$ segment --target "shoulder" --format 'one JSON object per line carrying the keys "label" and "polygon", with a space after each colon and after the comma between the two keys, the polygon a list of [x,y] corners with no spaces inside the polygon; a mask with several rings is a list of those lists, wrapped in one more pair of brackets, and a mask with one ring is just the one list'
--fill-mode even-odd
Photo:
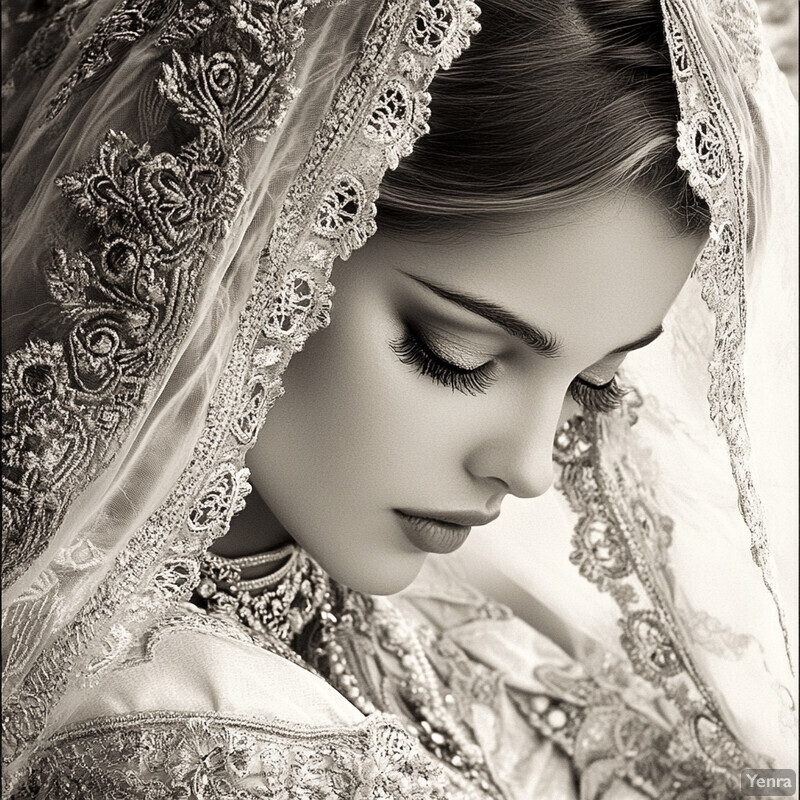
{"label": "shoulder", "polygon": [[74,712],[57,733],[39,746],[14,797],[80,798],[167,798],[182,797],[247,799],[279,797],[361,798],[382,796],[406,800],[442,799],[453,781],[390,714],[363,715],[319,676],[280,654],[231,622],[205,616],[184,606],[150,632],[146,641],[121,663],[106,671],[91,689],[83,690]]}
{"label": "shoulder", "polygon": [[72,725],[107,716],[150,712],[211,713],[321,726],[358,724],[364,717],[354,706],[320,677],[289,657],[278,645],[259,640],[245,629],[228,620],[210,617],[182,603],[146,635],[146,640],[97,680],[90,691],[84,692],[67,724]]}

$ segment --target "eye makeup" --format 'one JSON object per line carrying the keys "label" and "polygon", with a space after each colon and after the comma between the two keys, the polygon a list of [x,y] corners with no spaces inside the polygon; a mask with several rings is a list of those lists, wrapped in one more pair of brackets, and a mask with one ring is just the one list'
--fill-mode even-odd
{"label": "eye makeup", "polygon": [[[402,334],[390,343],[390,347],[401,362],[413,367],[419,375],[424,376],[449,389],[473,396],[487,392],[496,381],[498,374],[498,367],[494,359],[476,354],[468,354],[444,338],[440,340],[432,335],[426,335],[413,325],[406,323]],[[570,384],[570,394],[579,405],[596,412],[606,412],[618,407],[626,391],[619,384],[615,376],[609,381],[600,385],[591,382],[580,376]]]}
{"label": "eye makeup", "polygon": [[497,376],[496,364],[492,359],[480,361],[478,355],[469,355],[444,342],[433,343],[431,339],[412,326],[405,324],[403,333],[389,344],[391,348],[401,362],[413,367],[418,373],[449,389],[471,395],[483,394],[493,385]]}
{"label": "eye makeup", "polygon": [[627,391],[625,387],[620,385],[615,374],[611,380],[604,384],[598,385],[585,380],[579,376],[572,381],[569,388],[570,394],[575,402],[589,410],[602,413],[611,411],[619,407],[623,398]]}

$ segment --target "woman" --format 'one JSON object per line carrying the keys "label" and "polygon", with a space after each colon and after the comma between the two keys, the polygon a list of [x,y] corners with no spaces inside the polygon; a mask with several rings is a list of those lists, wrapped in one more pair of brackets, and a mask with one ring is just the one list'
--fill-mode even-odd
{"label": "woman", "polygon": [[[12,796],[298,796],[484,797],[577,796],[621,794],[728,796],[737,787],[739,768],[764,765],[764,731],[730,702],[729,672],[710,670],[679,612],[692,579],[670,586],[669,526],[641,496],[652,488],[632,419],[669,421],[675,398],[653,413],[633,395],[615,415],[598,414],[623,401],[613,377],[626,353],[651,341],[695,262],[718,325],[711,399],[734,464],[735,492],[708,506],[752,531],[759,561],[745,594],[763,613],[761,578],[774,590],[741,419],[743,258],[765,235],[753,225],[776,150],[753,149],[757,119],[771,133],[770,104],[758,105],[758,40],[730,27],[745,13],[672,5],[600,12],[580,7],[487,8],[479,35],[474,4],[425,1],[310,8],[300,3],[156,6],[134,3],[67,4],[47,20],[10,71],[7,180],[4,311],[7,529],[4,570],[7,792]],[[596,672],[584,642],[573,648],[583,665],[452,577],[390,601],[367,595],[393,593],[412,582],[428,552],[447,552],[495,514],[505,494],[534,498],[550,485],[551,440],[556,432],[559,479],[594,556],[579,568],[620,605],[625,623],[621,643],[632,669]],[[759,695],[787,683],[772,607],[757,641],[768,664],[738,663]],[[612,474],[640,523],[603,537],[596,504],[613,496]],[[430,134],[398,168],[428,125],[428,86],[437,68],[450,67],[474,35],[472,47],[432,91]],[[515,128],[520,98],[549,124]],[[705,372],[706,352],[691,342],[694,359],[678,386]],[[375,229],[373,200],[387,166],[399,169],[381,183],[379,235],[358,251]],[[587,65],[554,86],[550,76],[566,61]],[[542,103],[546,97],[563,112],[551,128]],[[558,427],[577,410],[565,394],[586,407],[584,419]],[[630,122],[630,136],[614,137],[617,117]],[[331,266],[337,292],[328,328]],[[670,133],[680,118],[680,162]],[[588,87],[601,57],[612,65]]]}

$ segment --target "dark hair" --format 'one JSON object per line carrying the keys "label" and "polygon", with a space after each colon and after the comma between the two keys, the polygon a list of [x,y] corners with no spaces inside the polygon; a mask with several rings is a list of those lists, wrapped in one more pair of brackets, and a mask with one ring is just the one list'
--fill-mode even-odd
{"label": "dark hair", "polygon": [[508,223],[512,218],[561,210],[620,191],[634,190],[656,200],[666,211],[677,231],[689,234],[708,230],[708,206],[692,192],[684,172],[678,167],[676,140],[679,111],[659,0],[483,0],[480,20],[482,29],[449,71],[438,74],[431,86],[431,132],[416,143],[414,152],[383,180],[379,202],[378,228],[389,232],[431,234],[443,230]]}

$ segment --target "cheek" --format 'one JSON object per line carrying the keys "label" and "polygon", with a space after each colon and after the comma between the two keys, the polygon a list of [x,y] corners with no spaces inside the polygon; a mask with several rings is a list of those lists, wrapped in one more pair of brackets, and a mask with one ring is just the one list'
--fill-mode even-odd
{"label": "cheek", "polygon": [[398,447],[408,442],[412,431],[405,416],[413,405],[396,384],[402,375],[388,345],[394,331],[374,300],[350,304],[345,297],[337,296],[331,325],[310,338],[304,350],[294,356],[284,377],[285,394],[269,413],[258,442],[257,465],[263,487],[256,484],[268,502],[294,503],[341,508],[344,504],[355,511],[383,492],[405,466],[405,459],[398,459]]}
{"label": "cheek", "polygon": [[425,457],[420,419],[411,416],[419,398],[409,396],[408,388],[418,380],[397,362],[388,345],[393,332],[379,318],[346,314],[341,302],[331,327],[316,334],[290,364],[285,377],[285,394],[270,412],[249,460],[253,485],[289,534],[312,554],[335,579],[364,592],[381,594],[397,592],[413,580],[425,556],[410,547],[396,524],[391,508],[410,504],[406,498],[417,495],[415,483]]}

